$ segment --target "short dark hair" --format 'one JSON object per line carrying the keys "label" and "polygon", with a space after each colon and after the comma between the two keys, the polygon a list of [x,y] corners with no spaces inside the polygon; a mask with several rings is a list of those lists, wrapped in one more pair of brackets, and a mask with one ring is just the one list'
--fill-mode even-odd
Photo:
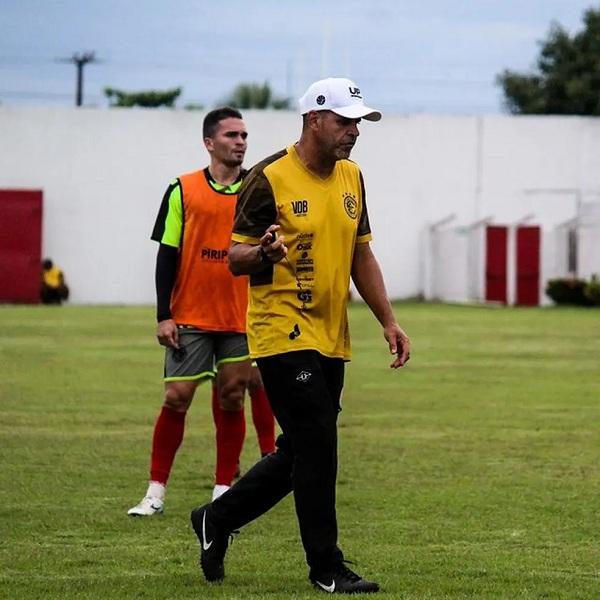
{"label": "short dark hair", "polygon": [[242,114],[237,109],[226,106],[211,111],[205,116],[203,124],[203,138],[213,138],[219,122],[227,118],[233,118],[242,119]]}

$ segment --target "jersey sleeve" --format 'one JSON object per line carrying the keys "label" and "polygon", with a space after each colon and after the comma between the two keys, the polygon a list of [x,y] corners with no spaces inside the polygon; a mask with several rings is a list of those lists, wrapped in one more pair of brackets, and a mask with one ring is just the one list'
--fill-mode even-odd
{"label": "jersey sleeve", "polygon": [[276,221],[277,214],[275,200],[271,184],[260,168],[251,172],[244,182],[237,200],[232,236],[232,241],[241,243],[258,244],[266,229]]}
{"label": "jersey sleeve", "polygon": [[363,177],[361,172],[359,172],[360,179],[362,200],[361,205],[361,211],[357,231],[357,236],[356,243],[363,243],[371,241],[372,237],[368,214],[366,199],[366,191]]}
{"label": "jersey sleeve", "polygon": [[179,179],[172,181],[164,194],[151,237],[151,239],[160,243],[177,248],[180,247],[183,229],[183,206],[181,186]]}

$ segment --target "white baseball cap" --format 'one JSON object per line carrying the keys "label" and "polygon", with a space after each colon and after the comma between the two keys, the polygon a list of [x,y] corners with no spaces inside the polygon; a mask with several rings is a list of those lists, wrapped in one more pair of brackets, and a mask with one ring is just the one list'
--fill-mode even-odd
{"label": "white baseball cap", "polygon": [[377,121],[381,119],[381,112],[365,106],[361,92],[354,82],[345,78],[328,78],[312,83],[299,101],[300,113],[303,115],[311,111],[329,110],[347,118],[357,119],[362,118],[372,121]]}

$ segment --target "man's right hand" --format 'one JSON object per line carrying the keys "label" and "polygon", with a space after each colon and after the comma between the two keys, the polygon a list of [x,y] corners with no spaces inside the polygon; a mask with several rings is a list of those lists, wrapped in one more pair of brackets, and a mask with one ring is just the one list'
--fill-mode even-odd
{"label": "man's right hand", "polygon": [[279,225],[274,224],[269,226],[264,235],[260,239],[260,245],[269,260],[273,263],[281,261],[288,254],[288,249],[285,244],[285,238],[277,233],[280,229]]}
{"label": "man's right hand", "polygon": [[157,337],[159,344],[169,347],[179,348],[179,339],[177,325],[173,319],[167,319],[157,323]]}

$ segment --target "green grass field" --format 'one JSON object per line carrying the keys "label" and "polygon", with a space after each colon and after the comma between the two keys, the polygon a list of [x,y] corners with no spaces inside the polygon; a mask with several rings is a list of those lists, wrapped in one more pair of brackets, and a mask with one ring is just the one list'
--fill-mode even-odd
{"label": "green grass field", "polygon": [[[397,315],[414,341],[409,367],[396,373],[388,367],[390,360],[378,326],[364,306],[351,306],[354,359],[348,367],[340,425],[340,466],[338,501],[341,546],[358,572],[381,582],[381,599],[510,598],[600,599],[600,311],[580,309],[507,309],[409,304],[397,304]],[[224,584],[206,585],[197,568],[197,542],[189,525],[189,509],[207,500],[211,492],[214,452],[208,390],[201,387],[189,414],[187,432],[171,478],[165,516],[148,520],[128,518],[125,513],[145,492],[151,432],[161,400],[162,353],[154,340],[153,308],[77,307],[0,307],[0,598],[288,599],[324,597],[309,586],[291,498],[241,532],[228,552]],[[258,454],[250,414],[243,466],[247,468]]]}

